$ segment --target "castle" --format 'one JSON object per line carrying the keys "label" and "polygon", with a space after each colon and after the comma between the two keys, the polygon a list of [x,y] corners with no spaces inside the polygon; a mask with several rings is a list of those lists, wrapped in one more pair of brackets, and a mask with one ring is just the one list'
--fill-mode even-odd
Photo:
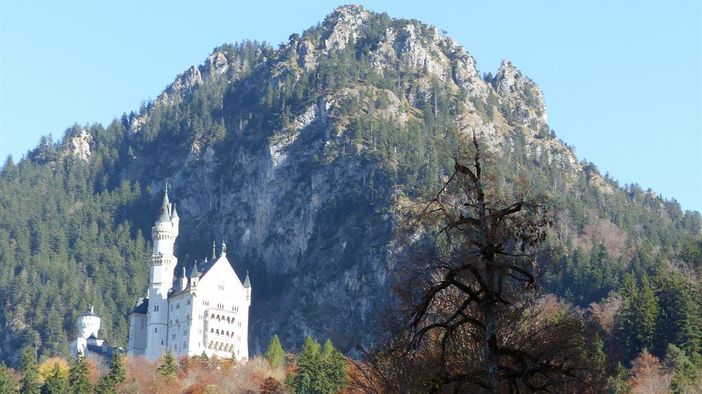
{"label": "castle", "polygon": [[144,355],[150,360],[155,360],[168,350],[178,357],[205,354],[222,358],[234,357],[238,360],[248,359],[248,324],[251,289],[248,273],[243,283],[236,274],[226,256],[226,244],[222,241],[221,254],[217,257],[214,242],[210,261],[195,262],[187,268],[183,265],[176,271],[177,259],[174,255],[174,244],[179,232],[179,219],[175,205],[170,203],[166,189],[159,215],[152,229],[153,252],[149,261],[150,271],[147,298],[140,299],[129,314],[129,330],[128,355]]}

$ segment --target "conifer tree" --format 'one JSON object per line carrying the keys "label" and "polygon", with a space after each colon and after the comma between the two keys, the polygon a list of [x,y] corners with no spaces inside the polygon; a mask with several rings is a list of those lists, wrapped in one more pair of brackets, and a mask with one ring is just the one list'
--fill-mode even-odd
{"label": "conifer tree", "polygon": [[61,371],[58,363],[55,363],[52,369],[50,374],[44,383],[41,389],[41,394],[65,394],[68,390],[68,382],[65,377]]}
{"label": "conifer tree", "polygon": [[658,317],[659,309],[654,291],[647,276],[642,277],[642,286],[634,306],[636,338],[642,347],[653,348],[656,328],[656,322]]}
{"label": "conifer tree", "polygon": [[273,368],[278,368],[284,366],[285,362],[285,354],[281,344],[278,336],[274,335],[265,353],[265,357]]}
{"label": "conifer tree", "polygon": [[73,362],[69,370],[69,378],[68,380],[70,393],[75,394],[87,394],[92,392],[92,386],[89,380],[89,373],[87,361],[81,354]]}
{"label": "conifer tree", "polygon": [[22,393],[33,394],[40,394],[41,385],[35,359],[35,351],[32,347],[26,346],[20,351],[20,371],[22,375],[20,382]]}
{"label": "conifer tree", "polygon": [[14,378],[11,376],[10,372],[4,363],[0,362],[0,394],[13,394],[18,393],[18,385]]}
{"label": "conifer tree", "polygon": [[298,358],[298,368],[293,375],[290,376],[287,383],[293,393],[301,393],[327,394],[337,393],[347,386],[346,363],[344,356],[333,345],[329,339],[325,343],[324,348],[321,348],[320,344],[308,336],[305,341]]}
{"label": "conifer tree", "polygon": [[691,389],[699,380],[699,370],[687,356],[683,350],[672,344],[669,344],[666,351],[666,356],[662,364],[663,371],[673,375],[670,388],[673,393],[684,393]]}
{"label": "conifer tree", "polygon": [[112,360],[110,367],[109,377],[115,386],[124,383],[126,376],[125,368],[124,364],[124,360],[122,356],[119,352],[114,352]]}
{"label": "conifer tree", "polygon": [[162,356],[161,361],[161,365],[157,368],[157,372],[161,375],[167,377],[175,377],[177,372],[177,366],[176,361],[171,351],[169,350]]}
{"label": "conifer tree", "polygon": [[335,393],[344,389],[348,384],[346,368],[346,360],[343,354],[337,349],[333,345],[331,341],[328,338],[324,345],[321,355],[323,367],[325,384],[331,393]]}
{"label": "conifer tree", "polygon": [[290,375],[287,382],[290,387],[292,392],[296,394],[311,393],[321,393],[321,386],[318,380],[320,371],[321,373],[320,346],[316,341],[309,336],[307,336],[298,357],[297,364],[297,369],[294,374]]}

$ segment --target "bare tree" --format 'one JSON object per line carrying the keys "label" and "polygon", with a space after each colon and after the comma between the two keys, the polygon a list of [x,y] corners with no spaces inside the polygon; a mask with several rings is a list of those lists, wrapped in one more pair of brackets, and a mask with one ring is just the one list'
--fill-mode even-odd
{"label": "bare tree", "polygon": [[[544,239],[552,216],[543,198],[531,199],[525,195],[503,197],[494,173],[486,174],[479,144],[474,134],[472,142],[472,157],[469,166],[456,161],[453,173],[441,189],[423,208],[410,228],[409,238],[429,251],[414,254],[414,259],[403,267],[397,289],[399,308],[387,314],[386,329],[391,335],[360,366],[366,387],[375,384],[379,391],[456,392],[474,391],[499,392],[585,392],[594,390],[598,383],[593,379],[594,367],[588,360],[588,345],[585,334],[591,327],[583,317],[558,302],[539,299],[536,285],[538,273],[534,252]],[[430,243],[421,243],[421,233]]]}

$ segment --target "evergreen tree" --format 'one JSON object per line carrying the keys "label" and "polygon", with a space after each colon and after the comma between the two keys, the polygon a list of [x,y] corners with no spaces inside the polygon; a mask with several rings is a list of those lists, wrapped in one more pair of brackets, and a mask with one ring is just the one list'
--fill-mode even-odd
{"label": "evergreen tree", "polygon": [[4,363],[0,362],[0,394],[13,394],[18,393],[18,385],[15,379],[11,375],[9,370]]}
{"label": "evergreen tree", "polygon": [[323,349],[315,340],[308,336],[305,341],[298,358],[298,367],[294,374],[290,375],[287,382],[288,385],[294,393],[329,394],[338,393],[347,386],[346,363],[344,356],[338,350],[334,348],[330,340],[327,340]]}
{"label": "evergreen tree", "polygon": [[114,383],[109,375],[105,375],[100,378],[98,384],[95,388],[95,394],[117,394],[116,388]]}
{"label": "evergreen tree", "polygon": [[274,335],[265,353],[265,357],[273,368],[283,367],[285,363],[285,354],[281,344],[278,336]]}
{"label": "evergreen tree", "polygon": [[642,286],[634,307],[634,313],[637,318],[635,326],[636,336],[642,347],[653,348],[656,329],[656,322],[658,317],[659,309],[654,291],[647,276],[642,277]]}
{"label": "evergreen tree", "polygon": [[334,393],[339,392],[348,386],[348,381],[346,369],[347,366],[346,359],[340,351],[334,347],[331,341],[328,338],[323,348],[321,355],[323,366],[325,385],[328,389],[330,393]]}
{"label": "evergreen tree", "polygon": [[656,326],[659,313],[659,309],[656,297],[647,275],[643,275],[640,288],[633,285],[631,277],[627,278],[624,282],[628,283],[623,293],[625,297],[620,314],[620,337],[625,355],[627,360],[633,360],[644,348],[653,349],[655,345],[656,333]]}
{"label": "evergreen tree", "polygon": [[112,382],[116,386],[122,384],[126,380],[126,375],[123,356],[119,352],[115,351],[113,354],[112,362],[111,362],[109,375],[108,375]]}
{"label": "evergreen tree", "polygon": [[20,382],[22,393],[33,394],[39,394],[41,389],[41,385],[35,359],[35,351],[33,347],[26,346],[20,350],[20,371],[22,375]]}
{"label": "evergreen tree", "polygon": [[656,280],[658,289],[657,294],[660,307],[660,313],[657,328],[657,350],[659,354],[663,354],[668,344],[674,344],[688,354],[699,353],[702,340],[702,317],[700,313],[700,303],[695,301],[696,296],[694,286],[691,282],[678,273],[673,272],[657,275]]}
{"label": "evergreen tree", "polygon": [[68,382],[65,377],[61,371],[58,362],[53,367],[50,374],[44,383],[41,389],[41,394],[65,394],[68,390]]}
{"label": "evergreen tree", "polygon": [[70,393],[75,394],[87,394],[92,392],[92,386],[89,380],[89,373],[87,361],[82,355],[79,355],[72,363],[69,370],[69,378],[68,380]]}
{"label": "evergreen tree", "polygon": [[699,370],[691,360],[687,356],[683,350],[672,344],[669,344],[666,351],[666,356],[662,364],[664,372],[673,374],[670,390],[675,394],[688,392],[699,380]]}
{"label": "evergreen tree", "polygon": [[157,372],[162,376],[171,378],[176,376],[177,372],[177,364],[172,352],[169,350],[162,356],[161,361],[161,365],[157,368]]}
{"label": "evergreen tree", "polygon": [[319,379],[322,370],[320,354],[320,345],[308,335],[303,344],[302,350],[300,351],[297,362],[297,371],[288,377],[288,384],[294,394],[312,393],[322,393],[322,388]]}

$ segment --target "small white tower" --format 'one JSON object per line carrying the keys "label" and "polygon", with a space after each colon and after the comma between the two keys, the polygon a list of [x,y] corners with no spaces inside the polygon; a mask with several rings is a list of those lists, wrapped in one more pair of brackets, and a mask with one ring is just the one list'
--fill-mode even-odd
{"label": "small white tower", "polygon": [[92,305],[90,305],[87,311],[81,314],[76,320],[77,337],[71,344],[71,355],[74,357],[78,357],[78,355],[86,355],[88,345],[101,346],[104,341],[97,338],[101,323],[101,319],[94,313],[94,309]]}
{"label": "small white tower", "polygon": [[147,330],[146,357],[151,360],[155,360],[166,351],[168,326],[168,295],[173,283],[174,269],[177,263],[177,259],[174,255],[174,244],[179,232],[179,219],[175,207],[170,205],[166,187],[159,216],[152,228],[153,252],[150,261],[150,278],[148,292],[149,304]]}
{"label": "small white tower", "polygon": [[91,335],[98,339],[98,332],[101,324],[101,320],[98,316],[94,314],[94,308],[91,304],[88,310],[79,316],[76,321],[77,327],[78,336],[82,338],[89,338]]}

